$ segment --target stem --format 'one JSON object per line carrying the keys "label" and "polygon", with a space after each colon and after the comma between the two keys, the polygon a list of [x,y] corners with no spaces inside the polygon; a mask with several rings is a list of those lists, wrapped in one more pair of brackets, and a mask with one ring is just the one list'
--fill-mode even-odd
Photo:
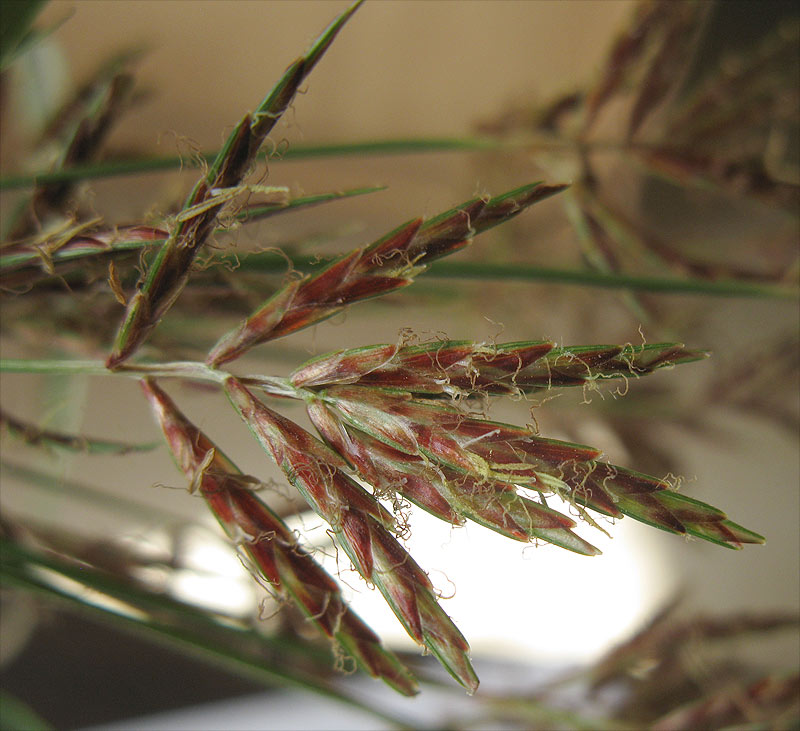
{"label": "stem", "polygon": [[[461,262],[448,260],[434,263],[426,274],[427,278],[441,278],[485,281],[490,280],[540,282],[552,284],[567,284],[612,289],[624,289],[654,293],[706,295],[728,297],[757,297],[779,299],[797,299],[800,295],[800,289],[767,283],[757,283],[734,280],[710,280],[695,278],[658,277],[596,272],[591,270],[557,269],[524,264],[508,264],[485,262]],[[286,271],[286,259],[272,252],[266,252],[240,259],[241,270],[265,273]],[[317,257],[292,256],[293,267],[303,270],[326,265],[331,261]]]}
{"label": "stem", "polygon": [[[298,144],[280,152],[263,151],[258,155],[259,159],[270,157],[271,162],[289,161],[313,158],[375,155],[416,154],[435,152],[502,149],[523,147],[531,143],[509,142],[479,137],[475,138],[419,138],[380,140],[366,142],[307,145]],[[137,160],[119,160],[75,166],[51,172],[43,172],[0,177],[0,191],[25,188],[52,183],[111,177],[140,173],[148,173],[178,169],[196,160],[198,164],[214,162],[218,152],[199,153],[191,162],[179,156],[155,157]]]}
{"label": "stem", "polygon": [[626,289],[638,291],[677,294],[692,294],[728,297],[758,297],[782,299],[799,299],[800,289],[779,285],[755,283],[733,280],[707,280],[698,278],[684,279],[594,272],[587,270],[575,270],[557,269],[520,264],[479,263],[463,262],[437,262],[431,266],[428,277],[452,278],[481,280],[494,279],[531,282],[536,281],[555,284],[570,284],[612,289]]}
{"label": "stem", "polygon": [[[210,367],[204,363],[195,361],[182,361],[166,363],[144,364],[126,364],[112,371],[108,369],[102,361],[92,361],[36,359],[32,360],[20,359],[0,359],[0,372],[32,374],[105,376],[126,376],[139,379],[147,377],[162,378],[180,378],[222,384],[231,374],[226,371]],[[303,400],[304,391],[293,386],[288,379],[274,376],[252,375],[239,378],[242,382],[259,389],[273,396]]]}
{"label": "stem", "polygon": [[[746,297],[794,300],[800,298],[800,289],[781,285],[735,280],[640,276],[615,273],[604,273],[587,270],[559,269],[520,264],[441,261],[431,265],[426,277],[468,280],[490,280],[536,282],[639,291],[649,293],[705,295],[723,297]],[[287,257],[269,251],[242,257],[237,263],[242,272],[267,273],[284,273],[287,269]],[[98,252],[68,251],[58,254],[58,259],[63,261],[116,251],[133,251],[161,246],[165,240],[137,241],[115,241],[110,249]],[[302,270],[312,270],[330,263],[331,259],[317,256],[295,256],[291,257],[293,267]],[[17,265],[37,258],[36,253],[26,253],[0,257],[0,269]],[[224,254],[218,258],[223,261],[229,255]]]}

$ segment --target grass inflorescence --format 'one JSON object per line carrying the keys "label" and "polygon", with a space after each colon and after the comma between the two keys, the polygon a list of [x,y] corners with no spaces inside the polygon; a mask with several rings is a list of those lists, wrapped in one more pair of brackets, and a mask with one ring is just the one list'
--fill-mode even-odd
{"label": "grass inflorescence", "polygon": [[[527,399],[569,386],[594,391],[611,381],[626,387],[657,371],[705,359],[709,353],[677,342],[564,346],[550,340],[499,342],[438,338],[424,343],[401,341],[335,350],[296,366],[289,376],[235,373],[233,362],[248,353],[344,312],[352,305],[407,288],[435,262],[465,249],[477,236],[568,190],[567,184],[534,182],[498,195],[479,195],[429,219],[414,218],[332,260],[323,258],[309,274],[294,270],[276,287],[244,291],[247,313],[228,329],[209,317],[210,344],[197,359],[172,360],[181,347],[156,338],[162,321],[178,300],[195,291],[204,298],[219,261],[236,255],[211,251],[212,236],[236,225],[380,189],[374,186],[298,197],[283,187],[247,183],[268,136],[320,59],[361,3],[354,3],[287,70],[254,112],[243,115],[218,153],[209,160],[182,206],[157,224],[117,225],[64,212],[70,180],[46,180],[33,192],[30,217],[23,217],[0,254],[4,293],[16,297],[53,297],[53,328],[82,319],[62,303],[75,294],[75,313],[101,291],[107,302],[126,305],[121,320],[105,316],[111,309],[90,310],[100,333],[80,346],[80,359],[5,359],[4,372],[129,377],[137,379],[190,492],[200,496],[257,578],[282,601],[291,604],[360,669],[408,696],[419,691],[415,675],[349,607],[337,582],[258,493],[259,477],[244,475],[205,432],[189,420],[163,388],[163,380],[203,383],[223,394],[265,452],[329,530],[358,573],[381,593],[411,639],[440,662],[470,694],[479,687],[468,642],[445,611],[426,571],[405,549],[402,508],[408,501],[455,527],[473,521],[517,542],[551,544],[588,557],[601,552],[575,530],[582,521],[598,528],[595,515],[632,519],[677,535],[694,537],[729,548],[765,542],[760,535],[730,520],[722,510],[678,492],[669,481],[610,463],[592,446],[543,437],[531,427],[492,420],[480,410],[496,398]],[[618,40],[612,63],[593,93],[580,100],[586,134],[610,97],[623,86],[625,69],[644,53],[640,45],[655,31],[675,40],[693,16],[656,2],[636,16],[636,33]],[[60,164],[67,167],[88,162],[130,92],[128,76],[106,74],[84,123],[77,123]],[[44,427],[2,412],[0,419],[8,431],[34,445],[115,454],[142,450],[150,445],[116,442]],[[635,99],[626,134],[634,138],[666,91],[656,63],[646,73],[648,91]],[[261,397],[302,403],[317,435],[312,434]],[[599,237],[603,224],[583,191],[578,212],[589,236]],[[252,271],[245,258],[240,271],[225,272],[223,298],[237,299],[236,278]],[[683,282],[682,286],[726,293],[724,282]],[[653,56],[665,64],[676,64],[675,50],[660,44]],[[732,292],[761,295],[774,291],[737,283]],[[607,260],[596,265],[603,276],[625,277]],[[550,496],[564,501],[568,515],[547,504]],[[642,288],[657,291],[654,280],[641,279]],[[47,215],[41,230],[30,230],[32,222]],[[16,565],[12,573],[20,583],[25,572]],[[241,202],[253,194],[259,203]],[[753,698],[766,692],[753,686]]]}

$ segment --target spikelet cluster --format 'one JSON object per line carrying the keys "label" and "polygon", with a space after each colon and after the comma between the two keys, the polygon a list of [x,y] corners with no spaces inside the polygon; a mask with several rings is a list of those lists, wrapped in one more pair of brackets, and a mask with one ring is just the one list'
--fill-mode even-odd
{"label": "spikelet cluster", "polygon": [[[699,360],[707,355],[679,344],[559,346],[549,340],[493,344],[459,341],[371,346],[331,353],[301,365],[288,379],[265,376],[238,377],[222,368],[255,347],[324,320],[351,305],[407,286],[437,259],[465,248],[476,235],[566,188],[534,182],[496,197],[477,197],[429,220],[411,219],[374,242],[345,254],[316,273],[291,279],[216,343],[202,363],[162,364],[161,375],[202,376],[217,383],[264,450],[329,528],[359,574],[380,591],[410,636],[433,655],[470,694],[478,687],[466,640],[442,608],[431,581],[398,540],[403,528],[379,499],[398,496],[457,526],[470,519],[514,540],[547,542],[589,557],[600,551],[574,531],[577,521],[546,504],[552,494],[569,502],[577,515],[593,523],[589,510],[617,518],[626,515],[672,533],[690,535],[733,548],[764,539],[729,520],[722,511],[678,493],[662,480],[602,461],[600,452],[589,446],[544,438],[525,427],[492,421],[464,408],[473,397],[519,396],[571,385],[592,388],[603,379],[636,379],[660,368]],[[339,643],[365,670],[408,695],[416,691],[413,677],[344,603],[335,581],[301,548],[282,522],[252,493],[252,483],[185,417],[152,379],[142,385],[178,465],[232,538],[240,542],[263,578],[281,594],[291,598],[325,635]],[[129,307],[106,365],[136,371],[137,366],[124,365],[179,295],[190,274],[193,259],[214,226],[222,206],[219,190],[238,186],[266,134],[290,102],[302,81],[359,3],[330,25],[307,54],[293,63],[256,112],[243,118],[206,175],[198,182]],[[263,403],[253,391],[302,400],[321,440]]]}
{"label": "spikelet cluster", "polygon": [[199,492],[230,538],[242,546],[260,575],[281,595],[292,599],[308,618],[316,624],[326,636],[337,641],[358,664],[373,676],[381,678],[401,693],[411,696],[417,692],[417,683],[396,656],[381,645],[380,640],[344,602],[337,582],[302,548],[287,527],[253,492],[253,480],[242,474],[218,448],[180,412],[166,393],[153,380],[147,379],[142,385],[177,464],[184,473],[191,487]]}
{"label": "spikelet cluster", "polygon": [[591,384],[599,379],[642,376],[664,366],[693,361],[706,355],[675,343],[623,346],[559,347],[550,342],[515,343],[490,345],[446,341],[418,346],[378,346],[334,353],[310,362],[293,373],[292,383],[314,393],[307,398],[309,415],[319,431],[352,463],[365,480],[387,491],[394,490],[443,519],[458,523],[466,517],[519,540],[541,539],[580,553],[592,554],[598,551],[570,530],[575,524],[568,518],[518,493],[515,485],[545,495],[555,493],[573,503],[616,518],[626,515],[673,533],[688,534],[731,547],[740,547],[742,543],[760,542],[761,537],[728,520],[722,511],[673,491],[665,481],[600,461],[600,452],[588,446],[541,438],[528,429],[471,416],[450,400],[431,397],[526,393],[548,388]]}

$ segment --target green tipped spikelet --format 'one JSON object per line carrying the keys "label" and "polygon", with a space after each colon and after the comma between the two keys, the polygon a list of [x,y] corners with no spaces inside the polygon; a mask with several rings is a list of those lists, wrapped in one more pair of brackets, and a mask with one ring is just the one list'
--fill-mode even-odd
{"label": "green tipped spikelet", "polygon": [[586,555],[594,555],[600,552],[570,530],[576,524],[573,520],[542,504],[520,495],[511,483],[461,472],[421,456],[399,450],[338,419],[333,411],[319,398],[308,403],[308,414],[319,432],[339,453],[345,455],[361,477],[373,487],[377,494],[389,497],[397,493],[436,516],[453,524],[462,524],[466,518],[477,522],[507,537],[526,542],[537,538]]}
{"label": "green tipped spikelet", "polygon": [[[400,392],[364,386],[334,386],[321,391],[319,396],[334,419],[340,422],[339,429],[348,434],[360,432],[400,453],[452,471],[468,479],[448,481],[449,488],[459,490],[459,483],[469,499],[474,497],[474,486],[497,482],[528,488],[543,494],[555,493],[572,502],[614,517],[626,515],[672,533],[688,534],[732,548],[739,548],[744,543],[762,543],[762,537],[728,520],[724,513],[709,505],[678,494],[662,480],[598,461],[600,453],[590,447],[538,437],[526,428],[470,417],[452,405],[415,398]],[[532,530],[531,534],[560,545],[571,534],[565,525],[547,538]],[[565,547],[587,553],[595,553],[572,544]]]}
{"label": "green tipped spikelet", "polygon": [[308,362],[294,372],[290,379],[295,386],[312,387],[339,384],[375,385],[385,388],[396,388],[420,394],[461,396],[482,393],[498,395],[513,395],[564,386],[586,385],[601,379],[632,377],[648,374],[661,367],[690,362],[707,356],[706,352],[689,350],[679,343],[661,343],[641,345],[608,345],[560,347],[549,341],[532,341],[497,344],[474,343],[470,341],[440,341],[417,346],[381,345],[337,351]]}
{"label": "green tipped spikelet", "polygon": [[133,354],[176,300],[185,286],[197,254],[213,230],[223,206],[219,192],[236,188],[248,172],[264,140],[288,107],[301,84],[333,41],[339,31],[360,5],[359,0],[330,24],[305,54],[292,63],[272,90],[262,101],[256,111],[245,115],[231,133],[208,171],[197,183],[189,195],[171,233],[147,273],[144,283],[131,300],[107,362],[108,368],[117,368]]}

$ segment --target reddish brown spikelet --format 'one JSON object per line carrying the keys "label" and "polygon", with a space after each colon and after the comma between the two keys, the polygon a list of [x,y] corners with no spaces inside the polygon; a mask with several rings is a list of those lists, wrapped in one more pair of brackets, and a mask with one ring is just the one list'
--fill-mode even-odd
{"label": "reddish brown spikelet", "polygon": [[517,476],[524,474],[526,465],[533,467],[546,463],[560,463],[566,461],[587,461],[599,456],[599,451],[591,447],[538,437],[525,428],[470,417],[451,404],[412,398],[405,394],[370,387],[352,386],[335,386],[321,391],[321,397],[347,423],[403,452],[435,459],[457,469],[476,472],[479,476],[489,476],[488,470],[505,471],[515,467]]}
{"label": "reddish brown spikelet", "polygon": [[[312,400],[307,405],[311,420],[329,443],[352,463],[362,477],[382,495],[400,494],[440,518],[456,524],[469,519],[516,540],[529,541],[538,538],[583,554],[594,555],[599,551],[570,530],[575,525],[572,520],[545,506],[519,495],[512,484],[490,476],[493,470],[512,478],[502,465],[458,454],[458,442],[450,440],[444,433],[433,428],[416,430],[418,452],[397,449],[338,417],[335,407],[330,407],[321,400]],[[513,478],[536,482],[536,472],[522,464],[514,464]],[[533,447],[553,458],[551,444],[545,439]],[[502,432],[503,425],[487,422],[483,426],[483,432]],[[529,431],[513,429],[513,438],[530,437]],[[473,431],[467,433],[467,443],[473,439],[474,429],[483,422],[472,420]],[[525,457],[521,448],[514,455],[516,463]],[[380,402],[382,408],[389,409],[393,405],[388,400]],[[568,455],[583,454],[570,445]],[[370,429],[370,423],[363,421],[363,428]],[[564,443],[554,443],[564,450]],[[596,449],[588,453],[596,457]]]}
{"label": "reddish brown spikelet", "polygon": [[563,191],[569,187],[567,184],[558,184],[550,185],[538,182],[526,185],[490,199],[486,203],[472,223],[476,233],[481,233],[514,217],[530,206],[546,199]]}
{"label": "reddish brown spikelet", "polygon": [[417,691],[416,683],[409,672],[392,653],[382,647],[379,639],[345,603],[336,582],[312,557],[301,548],[287,527],[252,491],[252,484],[214,445],[210,440],[183,416],[168,396],[152,380],[142,381],[142,387],[152,407],[178,465],[192,484],[198,486],[209,507],[231,538],[238,541],[244,538],[244,547],[261,574],[278,591],[294,600],[308,618],[315,622],[328,637],[337,640],[368,673],[382,679],[404,695],[414,695]]}
{"label": "reddish brown spikelet", "polygon": [[425,394],[466,394],[479,391],[495,394],[508,394],[517,392],[516,377],[520,371],[549,352],[554,347],[554,343],[514,343],[497,346],[461,341],[443,341],[417,346],[398,346],[382,345],[336,352],[309,362],[294,372],[290,378],[295,386],[309,387],[325,385],[354,383],[400,389]]}
{"label": "reddish brown spikelet", "polygon": [[354,433],[347,429],[321,401],[313,400],[306,405],[312,422],[323,437],[337,452],[345,456],[362,477],[370,484],[379,496],[391,496],[396,492],[440,518],[454,524],[462,523],[459,516],[436,488],[434,483],[425,473],[430,471],[424,461],[397,450],[361,432]]}
{"label": "reddish brown spikelet", "polygon": [[365,299],[378,296],[407,285],[433,261],[468,246],[472,236],[516,215],[530,205],[564,189],[564,185],[550,186],[534,183],[491,199],[474,199],[423,223],[420,218],[404,224],[367,247],[353,251],[329,265],[318,274],[303,281],[290,305],[284,306],[283,294],[279,292],[236,328],[221,338],[208,355],[207,364],[218,366],[239,356],[255,345],[277,338],[330,317],[349,305]]}
{"label": "reddish brown spikelet", "polygon": [[740,548],[745,543],[759,544],[764,542],[763,537],[727,519],[725,513],[712,506],[680,494],[671,489],[668,482],[621,467],[594,461],[583,465],[573,463],[565,465],[560,476],[571,491],[572,497],[577,503],[614,517],[629,516],[660,529],[679,534],[687,534],[731,548]]}
{"label": "reddish brown spikelet", "polygon": [[361,487],[340,469],[341,458],[297,425],[272,411],[257,399],[235,377],[227,377],[224,384],[230,400],[258,440],[316,512],[331,525],[339,542],[355,566],[365,578],[376,585],[410,635],[437,655],[451,674],[471,692],[479,683],[469,663],[467,642],[437,603],[428,577],[388,530],[394,525],[390,514]]}
{"label": "reddish brown spikelet", "polygon": [[255,345],[287,334],[335,315],[348,305],[361,300],[378,296],[411,283],[412,279],[402,274],[407,266],[406,249],[419,228],[421,221],[416,220],[402,227],[373,246],[353,251],[331,264],[318,274],[287,285],[235,329],[223,337],[213,348],[207,359],[209,364],[218,366],[241,355]]}
{"label": "reddish brown spikelet", "polygon": [[473,235],[477,232],[475,224],[488,201],[481,199],[474,199],[427,221],[421,227],[418,234],[411,243],[408,250],[408,261],[416,266],[426,265],[437,259],[463,248],[469,244]]}
{"label": "reddish brown spikelet", "polygon": [[610,345],[557,347],[553,342],[517,342],[501,344],[474,343],[467,341],[441,341],[417,346],[381,345],[334,352],[306,363],[291,375],[293,385],[307,388],[338,384],[370,385],[428,395],[444,394],[460,396],[478,394],[508,395],[557,387],[581,385],[600,379],[641,376],[665,366],[688,362],[705,357],[706,353],[687,349],[680,343],[660,343],[637,346]]}

